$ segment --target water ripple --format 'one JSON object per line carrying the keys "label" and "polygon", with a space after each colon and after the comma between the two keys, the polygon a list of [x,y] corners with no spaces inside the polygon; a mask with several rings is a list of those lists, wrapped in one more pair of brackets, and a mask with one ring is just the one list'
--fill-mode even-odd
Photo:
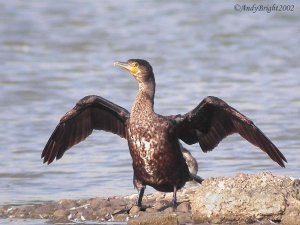
{"label": "water ripple", "polygon": [[229,2],[212,3],[208,1],[175,1],[171,2],[147,1],[137,2],[129,0],[124,4],[114,1],[56,1],[30,1],[13,0],[0,2],[0,59],[1,63],[0,90],[0,144],[1,148],[0,161],[0,205],[11,204],[34,204],[38,201],[56,200],[62,198],[75,198],[133,193],[131,160],[126,142],[116,136],[102,132],[96,132],[84,142],[68,151],[62,159],[48,166],[42,164],[40,154],[46,142],[61,116],[85,95],[97,94],[130,109],[137,91],[137,85],[131,77],[112,66],[113,61],[139,57],[149,59],[153,64],[157,82],[156,111],[164,115],[184,113],[192,109],[207,95],[217,95],[250,117],[274,142],[286,156],[289,162],[286,169],[278,168],[266,155],[237,136],[230,137],[220,144],[213,152],[206,154],[200,151],[198,146],[188,146],[199,161],[200,175],[204,177],[230,175],[242,172],[253,173],[260,171],[270,171],[295,177],[299,176],[300,146],[299,138],[300,132],[299,114],[300,110],[299,45],[299,14],[262,13],[253,15],[249,13],[239,14],[233,11],[233,4]]}

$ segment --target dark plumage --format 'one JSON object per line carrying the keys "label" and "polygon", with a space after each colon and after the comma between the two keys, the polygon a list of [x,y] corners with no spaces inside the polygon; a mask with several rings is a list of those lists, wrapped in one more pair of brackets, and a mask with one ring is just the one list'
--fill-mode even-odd
{"label": "dark plumage", "polygon": [[190,173],[195,174],[197,174],[198,170],[198,164],[195,158],[191,155],[190,151],[185,148],[180,144],[181,151],[186,162],[189,169]]}
{"label": "dark plumage", "polygon": [[42,153],[42,159],[49,164],[55,159],[61,158],[66,150],[83,140],[95,129],[115,133],[127,140],[133,162],[134,178],[134,185],[139,191],[138,206],[141,206],[143,194],[147,184],[160,191],[174,193],[173,201],[176,206],[176,191],[184,186],[186,182],[193,179],[201,183],[202,179],[189,171],[187,164],[183,156],[179,139],[190,145],[198,143],[204,152],[210,151],[216,147],[222,139],[231,134],[238,133],[248,141],[268,154],[270,158],[283,167],[286,159],[274,144],[246,117],[220,99],[212,96],[206,98],[193,110],[183,115],[163,116],[155,113],[153,109],[155,90],[155,79],[151,65],[146,60],[132,59],[125,63],[118,62],[114,65],[124,68],[138,81],[139,91],[130,113],[125,109],[99,96],[87,96],[80,100],[72,110],[66,113],[60,121],[47,143]]}

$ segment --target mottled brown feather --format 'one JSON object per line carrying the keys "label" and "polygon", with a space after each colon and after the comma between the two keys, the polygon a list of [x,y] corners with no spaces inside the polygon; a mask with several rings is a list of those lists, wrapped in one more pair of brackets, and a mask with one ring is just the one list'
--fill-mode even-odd
{"label": "mottled brown feather", "polygon": [[78,102],[75,107],[65,114],[62,118],[49,139],[42,153],[41,157],[44,158],[44,164],[46,161],[49,165],[55,158],[60,159],[63,155],[65,151],[83,140],[92,133],[93,129],[102,130],[116,134],[126,139],[126,127],[127,121],[130,115],[128,111],[121,107],[99,96],[92,95],[85,97]]}
{"label": "mottled brown feather", "polygon": [[258,147],[269,155],[271,159],[278,163],[280,166],[284,167],[284,162],[288,162],[279,150],[252,121],[222,100],[216,97],[209,96],[204,99],[194,110],[184,115],[176,117],[179,122],[178,129],[178,135],[181,140],[188,144],[194,144],[198,142],[204,152],[213,150],[225,137],[234,133],[238,133],[249,142]]}

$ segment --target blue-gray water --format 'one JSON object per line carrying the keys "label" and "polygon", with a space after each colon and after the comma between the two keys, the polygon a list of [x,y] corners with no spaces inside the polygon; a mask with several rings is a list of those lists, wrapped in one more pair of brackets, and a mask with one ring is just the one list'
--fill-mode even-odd
{"label": "blue-gray water", "polygon": [[[263,153],[236,135],[226,139],[212,152],[204,154],[197,145],[187,147],[199,161],[199,175],[205,177],[231,175],[238,173],[255,173],[261,171],[269,171],[299,178],[300,160],[300,69],[299,65],[300,51],[300,10],[298,2],[283,1],[279,4],[295,4],[294,12],[238,12],[234,10],[234,2],[208,1],[97,1],[50,1],[33,1],[11,0],[0,2],[0,149],[0,205],[32,204],[48,200],[129,194],[133,193],[131,161],[126,142],[117,136],[102,132],[94,132],[87,140],[68,151],[62,159],[48,166],[42,164],[40,155],[43,148],[61,116],[85,95],[98,94],[130,110],[137,91],[137,84],[129,74],[112,66],[115,60],[125,61],[130,58],[145,58],[152,63],[156,76],[157,88],[155,110],[163,115],[184,113],[192,109],[208,94],[220,97],[252,119],[282,151],[288,160],[287,168],[282,169]],[[248,1],[248,5],[274,3],[270,1]]]}

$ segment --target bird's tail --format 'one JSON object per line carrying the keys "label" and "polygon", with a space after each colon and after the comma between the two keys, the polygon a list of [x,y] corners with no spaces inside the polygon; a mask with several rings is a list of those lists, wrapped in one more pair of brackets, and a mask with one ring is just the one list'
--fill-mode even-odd
{"label": "bird's tail", "polygon": [[205,180],[199,176],[195,174],[190,173],[190,179],[193,181],[195,181],[199,183],[200,184]]}

